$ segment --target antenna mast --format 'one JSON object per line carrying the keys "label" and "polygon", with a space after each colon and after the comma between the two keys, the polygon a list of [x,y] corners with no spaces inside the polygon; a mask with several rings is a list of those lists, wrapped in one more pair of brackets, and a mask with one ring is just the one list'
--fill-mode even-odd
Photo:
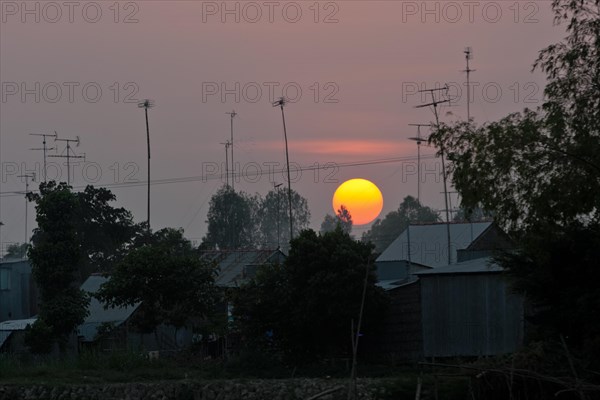
{"label": "antenna mast", "polygon": [[232,173],[232,189],[234,189],[235,173],[235,167],[233,149],[234,140],[233,127],[233,122],[234,118],[238,115],[235,110],[232,110],[232,112],[226,112],[226,114],[230,115],[230,122],[231,136],[230,143],[231,151]]}
{"label": "antenna mast", "polygon": [[70,174],[71,176],[70,167],[70,158],[81,159],[85,159],[85,153],[82,155],[78,155],[72,150],[71,143],[76,143],[76,147],[79,147],[80,143],[80,139],[78,135],[75,139],[63,139],[55,137],[54,141],[59,141],[66,142],[66,147],[64,151],[59,155],[50,155],[47,157],[62,158],[67,158],[67,182],[70,186]]}
{"label": "antenna mast", "polygon": [[293,221],[292,206],[291,183],[290,170],[289,157],[287,135],[286,124],[285,120],[284,107],[288,102],[286,98],[282,97],[276,101],[272,103],[273,107],[280,107],[281,111],[283,124],[286,153],[287,172],[288,184],[288,192],[289,214],[290,236],[290,242],[293,238]]}
{"label": "antenna mast", "polygon": [[149,119],[148,121],[148,109],[153,108],[155,104],[153,100],[146,99],[138,103],[138,108],[143,108],[145,113],[145,117],[147,138],[147,226],[148,232],[150,232],[150,170],[150,161],[151,157],[150,146]]}
{"label": "antenna mast", "polygon": [[421,165],[420,161],[421,153],[421,146],[422,142],[428,139],[421,136],[421,127],[431,127],[431,124],[409,124],[409,126],[417,126],[417,136],[408,139],[417,142],[418,158],[418,172],[417,199],[420,205],[421,185]]}
{"label": "antenna mast", "polygon": [[230,187],[229,182],[229,172],[228,168],[229,164],[228,156],[229,152],[229,148],[231,145],[230,141],[226,141],[225,143],[219,143],[225,146],[226,164],[226,184],[228,188]]}
{"label": "antenna mast", "polygon": [[466,72],[467,80],[467,111],[468,123],[471,119],[470,110],[471,99],[470,82],[470,73],[477,71],[470,68],[470,62],[473,58],[472,49],[471,47],[466,47],[464,51],[466,62],[466,69],[462,72]]}
{"label": "antenna mast", "polygon": [[[444,194],[447,234],[448,256],[448,264],[451,264],[452,260],[451,251],[451,245],[450,222],[448,199],[447,180],[447,176],[445,166],[444,148],[442,144],[440,151],[442,166],[442,171],[444,190]],[[436,122],[435,128],[439,131],[440,126],[438,109],[438,105],[445,103],[450,103],[451,99],[436,99],[435,93],[441,91],[446,91],[446,96],[449,89],[447,84],[444,88],[440,88],[420,90],[421,93],[426,92],[430,94],[432,98],[432,102],[425,104],[416,106],[415,108],[424,108],[433,106],[433,110]]]}
{"label": "antenna mast", "polygon": [[43,137],[43,144],[42,148],[30,148],[30,150],[42,150],[43,152],[43,178],[45,183],[47,180],[47,165],[46,161],[47,157],[47,151],[50,150],[56,150],[56,148],[54,147],[48,148],[47,146],[46,137],[52,137],[56,140],[57,136],[57,132],[55,130],[54,134],[40,134],[30,133],[31,136],[39,136]]}
{"label": "antenna mast", "polygon": [[26,187],[25,196],[25,240],[24,244],[29,242],[28,226],[28,204],[27,195],[29,192],[29,180],[30,178],[32,182],[35,182],[35,177],[36,177],[35,173],[30,173],[32,174],[28,174],[18,175],[18,177],[25,178]]}
{"label": "antenna mast", "polygon": [[277,211],[276,215],[277,231],[277,250],[281,249],[280,248],[280,198],[279,194],[280,190],[279,189],[282,185],[281,183],[277,184],[276,182],[273,182],[273,186],[276,192],[277,202]]}

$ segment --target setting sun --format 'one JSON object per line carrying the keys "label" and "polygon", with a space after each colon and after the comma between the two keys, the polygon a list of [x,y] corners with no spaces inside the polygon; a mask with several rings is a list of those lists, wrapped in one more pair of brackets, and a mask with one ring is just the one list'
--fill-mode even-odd
{"label": "setting sun", "polygon": [[380,213],[383,207],[383,197],[381,192],[375,184],[365,179],[353,179],[347,181],[340,185],[333,196],[332,204],[335,214],[340,209],[342,205],[346,207],[351,214],[354,225],[364,225],[369,223],[376,219]]}

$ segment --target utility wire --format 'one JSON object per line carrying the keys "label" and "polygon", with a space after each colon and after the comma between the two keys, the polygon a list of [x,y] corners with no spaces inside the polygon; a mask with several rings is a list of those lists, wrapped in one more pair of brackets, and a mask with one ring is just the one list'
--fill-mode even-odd
{"label": "utility wire", "polygon": [[[301,172],[321,170],[330,170],[334,167],[341,168],[362,166],[375,165],[390,164],[416,160],[416,157],[412,156],[408,157],[404,157],[370,160],[345,163],[330,163],[301,167],[295,170]],[[151,185],[156,185],[182,183],[216,180],[223,178],[220,175],[200,176],[196,176],[173,178],[160,179],[150,181]],[[124,188],[146,186],[147,182],[141,182],[116,183],[98,184],[93,186],[107,188]],[[278,169],[248,173],[245,174],[241,173],[235,175],[244,178],[255,178],[266,173],[271,174],[278,174],[286,172],[286,169]],[[0,197],[8,197],[21,196],[23,192],[16,192],[0,192]],[[431,154],[429,155],[422,155],[420,159],[436,159],[436,155]],[[74,186],[73,189],[84,189],[87,185],[83,186]]]}

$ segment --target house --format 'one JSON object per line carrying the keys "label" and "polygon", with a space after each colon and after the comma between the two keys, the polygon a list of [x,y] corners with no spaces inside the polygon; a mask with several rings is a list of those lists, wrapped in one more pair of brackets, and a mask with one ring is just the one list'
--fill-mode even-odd
{"label": "house", "polygon": [[[429,223],[425,224],[409,225],[384,251],[376,260],[376,266],[380,280],[390,282],[408,279],[410,275],[416,272],[448,265],[448,236],[447,223]],[[486,257],[491,255],[496,251],[513,247],[512,241],[495,223],[487,222],[477,223],[449,223],[450,233],[450,257],[453,263],[467,259]]]}
{"label": "house", "polygon": [[[81,289],[90,294],[90,302],[88,308],[88,315],[82,324],[78,327],[77,332],[78,337],[81,343],[85,345],[94,343],[101,339],[100,347],[107,348],[123,347],[125,344],[117,342],[117,337],[114,333],[127,323],[133,314],[141,304],[137,303],[130,307],[110,308],[105,308],[103,303],[93,296],[109,278],[96,274],[91,274],[81,286]],[[127,340],[127,337],[121,339]]]}
{"label": "house", "polygon": [[26,259],[13,259],[0,261],[0,321],[26,319],[36,314],[37,310],[38,296],[36,286],[33,280],[30,261]]}
{"label": "house", "polygon": [[217,267],[218,273],[215,281],[216,285],[222,288],[231,288],[238,287],[243,283],[255,276],[257,270],[261,265],[283,263],[286,257],[284,253],[279,249],[275,250],[262,249],[260,250],[210,250],[201,252],[201,259],[207,262],[215,263]]}
{"label": "house", "polygon": [[[514,248],[513,242],[496,224],[488,222],[476,223],[453,223],[449,225],[451,238],[450,255],[453,263],[448,264],[448,249],[447,228],[445,223],[410,225],[376,260],[378,283],[391,297],[391,307],[376,339],[367,344],[374,353],[402,361],[413,361],[425,357],[476,356],[498,354],[514,351],[523,340],[523,298],[511,293],[498,265],[490,265],[492,256],[496,251]],[[477,339],[473,339],[473,335],[479,335]]]}
{"label": "house", "polygon": [[5,352],[18,353],[27,351],[24,341],[25,330],[29,324],[30,326],[35,322],[36,318],[30,318],[28,319],[12,320],[0,322],[0,353]]}
{"label": "house", "polygon": [[514,352],[523,342],[525,320],[524,315],[524,300],[521,296],[511,292],[502,273],[504,269],[493,263],[492,258],[480,258],[416,273],[420,281],[421,308],[423,339],[423,356],[429,357],[482,356],[496,355]]}

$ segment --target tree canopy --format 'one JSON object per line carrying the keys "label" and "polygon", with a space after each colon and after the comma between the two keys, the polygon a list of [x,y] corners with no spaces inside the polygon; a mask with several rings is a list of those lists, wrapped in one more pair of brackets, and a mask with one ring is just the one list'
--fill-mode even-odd
{"label": "tree canopy", "polygon": [[208,231],[203,240],[205,248],[232,249],[246,248],[253,247],[255,236],[256,214],[258,207],[258,199],[243,192],[237,192],[229,186],[224,186],[210,199],[210,205],[207,217]]}
{"label": "tree canopy", "polygon": [[398,209],[387,214],[384,219],[377,219],[369,231],[363,233],[362,240],[368,242],[372,242],[375,246],[375,251],[379,253],[383,251],[408,227],[409,223],[430,222],[434,222],[439,221],[439,214],[429,207],[424,206],[415,198],[411,196],[407,196],[403,200]]}
{"label": "tree canopy", "polygon": [[447,167],[466,207],[481,207],[493,213],[495,219],[519,239],[520,250],[499,257],[498,261],[512,278],[513,286],[537,306],[532,321],[548,339],[558,341],[560,336],[567,339],[570,349],[597,365],[600,348],[597,341],[599,326],[592,318],[599,311],[597,253],[600,246],[600,82],[600,2],[596,0],[554,0],[553,5],[557,23],[567,23],[567,37],[562,42],[549,46],[541,51],[534,66],[547,74],[544,105],[535,110],[526,109],[497,121],[478,126],[471,122],[444,124],[431,135],[430,141],[444,150],[450,162]]}
{"label": "tree canopy", "polygon": [[600,190],[600,36],[599,29],[600,17],[598,1],[592,0],[555,0],[553,4],[558,22],[567,22],[568,37],[564,41],[550,46],[541,51],[534,67],[546,73],[548,79],[543,106],[535,110],[526,109],[497,121],[478,126],[465,122],[442,125],[429,139],[439,148],[444,148],[449,161],[448,170],[465,206],[474,208],[480,206],[494,213],[497,220],[515,234],[543,224],[550,226],[565,226],[581,220],[599,220]]}
{"label": "tree canopy", "polygon": [[[270,248],[275,248],[279,242],[281,247],[287,250],[289,247],[290,236],[289,223],[289,202],[287,189],[280,190],[272,190],[263,198],[259,200],[258,223],[260,234],[259,247]],[[292,189],[292,209],[293,227],[294,235],[297,236],[302,230],[307,229],[310,222],[311,213],[308,207],[308,203],[306,199]],[[277,239],[278,229],[281,238]]]}
{"label": "tree canopy", "polygon": [[151,332],[162,323],[182,327],[194,319],[208,316],[212,313],[217,297],[216,289],[214,285],[215,267],[202,262],[189,241],[183,237],[183,231],[170,228],[164,228],[152,234],[150,240],[145,244],[130,251],[124,259],[116,265],[108,281],[102,285],[96,296],[109,307],[132,306],[140,301],[144,311],[135,323],[142,332]]}
{"label": "tree canopy", "polygon": [[83,321],[87,314],[88,297],[79,287],[77,277],[80,265],[84,257],[80,233],[78,229],[82,206],[79,196],[71,191],[71,187],[64,183],[56,184],[54,181],[40,184],[40,194],[29,193],[28,198],[36,203],[36,219],[38,226],[35,230],[32,239],[32,245],[28,253],[32,266],[32,273],[39,291],[41,299],[38,317],[27,337],[27,342],[35,352],[49,352],[53,343],[57,341],[61,344],[65,343],[69,335]]}
{"label": "tree canopy", "polygon": [[336,216],[332,216],[328,214],[325,216],[320,229],[320,233],[333,232],[339,225],[343,231],[350,234],[352,230],[353,222],[352,217],[348,209],[343,205],[337,211]]}
{"label": "tree canopy", "polygon": [[25,243],[13,243],[8,246],[6,250],[6,255],[5,253],[4,258],[9,259],[13,259],[24,258],[26,257],[29,246],[29,244]]}
{"label": "tree canopy", "polygon": [[276,265],[264,266],[253,280],[241,287],[234,298],[234,312],[237,326],[247,338],[255,339],[264,346],[280,351],[297,360],[349,354],[351,345],[350,335],[351,321],[357,322],[365,277],[368,269],[368,282],[365,307],[365,321],[362,331],[366,335],[385,310],[387,299],[384,291],[375,285],[376,279],[371,245],[356,241],[338,227],[335,231],[319,234],[311,230],[304,231],[291,242],[290,254],[282,266]]}
{"label": "tree canopy", "polygon": [[[208,233],[203,239],[202,248],[213,249],[276,248],[278,243],[286,250],[289,246],[290,233],[289,228],[289,211],[287,190],[272,190],[263,198],[259,195],[251,196],[243,192],[237,192],[228,186],[223,186],[211,199],[207,220],[208,226]],[[306,199],[292,189],[292,211],[294,235],[307,228],[310,221],[310,213]]]}

